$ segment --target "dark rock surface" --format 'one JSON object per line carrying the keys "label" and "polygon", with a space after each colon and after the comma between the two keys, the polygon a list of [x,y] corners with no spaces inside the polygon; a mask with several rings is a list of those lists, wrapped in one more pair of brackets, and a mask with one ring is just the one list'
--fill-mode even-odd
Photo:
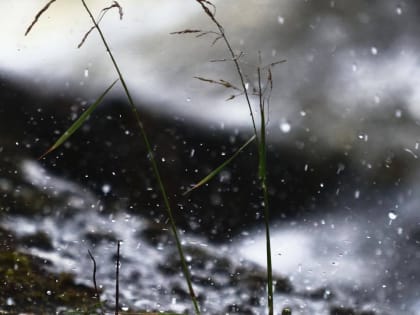
{"label": "dark rock surface", "polygon": [[[151,173],[143,146],[136,135],[135,124],[126,105],[118,101],[111,101],[96,112],[87,125],[74,135],[68,143],[39,162],[34,161],[72,122],[71,113],[80,111],[80,102],[64,95],[59,97],[38,96],[3,80],[0,92],[0,131],[2,135],[0,167],[0,222],[6,226],[2,230],[0,259],[4,256],[4,273],[18,260],[47,281],[58,279],[55,285],[35,279],[30,285],[38,291],[67,292],[61,283],[71,279],[49,270],[65,268],[54,262],[48,263],[48,273],[41,268],[45,260],[29,253],[48,255],[59,253],[60,259],[75,261],[80,269],[83,285],[75,288],[89,299],[93,294],[87,283],[91,284],[91,261],[81,254],[79,244],[95,249],[96,256],[106,256],[99,262],[102,269],[101,278],[109,292],[113,282],[112,276],[115,257],[112,247],[124,229],[110,229],[118,212],[122,210],[140,215],[142,227],[132,232],[142,251],[159,252],[160,259],[140,251],[141,259],[137,261],[137,256],[123,255],[122,281],[127,289],[121,295],[129,310],[161,310],[158,306],[170,309],[173,298],[188,309],[190,303],[184,281],[180,275],[179,262],[172,238],[168,231],[165,213]],[[256,158],[251,148],[241,154],[220,178],[186,198],[181,193],[231,154],[246,138],[211,126],[210,131],[175,118],[161,117],[148,112],[143,118],[152,140],[156,145],[156,153],[180,225],[198,237],[202,235],[217,242],[209,245],[194,239],[186,244],[185,248],[200,301],[211,315],[221,310],[231,313],[252,314],[265,307],[265,273],[262,267],[237,258],[221,241],[229,239],[244,227],[251,227],[261,223],[258,192],[255,173]],[[311,211],[313,206],[325,203],[341,207],[336,194],[336,185],[345,190],[349,161],[345,154],[328,151],[319,156],[313,148],[307,152],[284,146],[272,145],[269,154],[273,218],[297,217]],[[299,292],[287,276],[276,274],[274,278],[276,298],[294,309],[301,305],[322,304],[325,311],[342,312],[341,308],[336,309],[332,306],[342,302],[335,293],[320,286],[308,292]],[[47,293],[36,307],[69,306],[62,298],[51,302]],[[30,291],[20,289],[13,292],[13,303],[29,297]],[[22,229],[13,222],[24,222],[24,226],[31,223],[34,230],[19,232],[17,236],[10,228]],[[39,179],[29,166],[46,167]],[[380,184],[386,187],[388,177],[378,172],[373,175],[381,180]],[[34,303],[22,303],[23,310],[31,311]],[[361,175],[354,180],[364,184],[369,180]],[[164,286],[156,284],[157,278],[164,281]],[[69,228],[74,240],[67,240]],[[108,220],[108,225],[102,229],[101,222]],[[109,193],[104,190],[103,185],[110,185]],[[337,167],[347,166],[337,174]],[[319,183],[329,183],[324,188]],[[312,165],[305,171],[305,164]],[[92,216],[99,209],[98,217]],[[141,304],[135,294],[141,296]],[[353,311],[350,304],[346,310]],[[129,251],[136,251],[132,246]]]}
{"label": "dark rock surface", "polygon": [[[220,164],[247,140],[250,135],[244,131],[222,129],[218,126],[199,126],[180,117],[168,117],[164,115],[140,110],[140,114],[152,143],[171,201],[177,221],[180,226],[220,241],[228,239],[239,231],[262,223],[262,209],[257,174],[257,157],[255,146],[251,144],[229,167],[210,183],[186,196],[181,194]],[[320,139],[314,142],[310,135],[302,133],[296,141],[268,144],[268,161],[271,217],[275,219],[304,216],[325,205],[334,209],[353,208],[359,204],[370,205],[386,197],[385,191],[403,183],[410,174],[411,155],[393,153],[373,162],[369,169],[363,166],[363,156],[351,154],[352,150],[358,151],[357,144],[349,148],[330,148]],[[124,101],[113,99],[102,104],[83,127],[73,135],[66,144],[42,159],[41,163],[55,174],[78,182],[104,196],[107,202],[153,218],[157,223],[166,222],[167,216],[137,126],[130,109]],[[15,172],[10,164],[14,159],[36,158],[48,149],[52,144],[71,124],[80,113],[85,102],[69,95],[64,91],[53,96],[42,93],[42,87],[31,86],[24,88],[3,78],[0,85],[0,132],[2,136],[0,174]],[[35,204],[18,206],[14,211],[26,212],[35,207],[43,207],[43,202],[49,196],[40,196]],[[112,190],[106,193],[102,191],[105,184]],[[362,193],[357,198],[353,197],[356,189]],[[298,143],[307,143],[302,148]],[[39,94],[32,91],[41,89]]]}

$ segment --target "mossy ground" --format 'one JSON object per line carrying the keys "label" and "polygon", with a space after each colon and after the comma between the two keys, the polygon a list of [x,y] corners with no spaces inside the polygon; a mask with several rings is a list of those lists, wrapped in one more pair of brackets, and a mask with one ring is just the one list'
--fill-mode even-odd
{"label": "mossy ground", "polygon": [[0,233],[2,241],[0,245],[0,279],[2,279],[0,286],[0,312],[10,314],[16,314],[24,312],[33,312],[37,314],[55,313],[58,310],[76,310],[79,312],[85,312],[94,310],[96,304],[95,293],[93,289],[84,285],[75,284],[73,275],[66,273],[60,273],[56,274],[47,270],[47,267],[52,264],[48,261],[20,251],[15,248],[15,237],[11,232],[1,228]]}

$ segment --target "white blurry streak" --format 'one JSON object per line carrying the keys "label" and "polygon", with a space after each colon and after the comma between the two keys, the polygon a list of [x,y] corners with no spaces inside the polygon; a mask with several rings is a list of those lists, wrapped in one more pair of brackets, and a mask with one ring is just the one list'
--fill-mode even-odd
{"label": "white blurry streak", "polygon": [[[243,0],[240,4],[221,1],[211,1],[217,5],[217,16],[224,25],[237,52],[244,50],[243,65],[255,63],[257,58],[256,52],[261,50],[265,62],[268,52],[277,51],[276,59],[267,61],[288,60],[273,70],[275,87],[270,108],[270,120],[275,125],[282,116],[295,126],[301,122],[300,111],[307,108],[312,110],[311,120],[304,121],[312,131],[334,146],[342,146],[345,135],[361,128],[361,117],[372,115],[367,111],[374,106],[385,110],[395,105],[396,99],[416,117],[420,117],[418,103],[420,99],[419,85],[418,54],[412,40],[407,39],[410,34],[401,34],[402,39],[391,43],[388,49],[378,48],[378,54],[374,56],[370,53],[372,44],[360,48],[359,35],[353,33],[358,27],[332,11],[321,16],[315,29],[300,30],[308,24],[299,24],[306,11],[306,4],[269,0]],[[193,35],[170,35],[171,32],[187,29],[213,30],[214,26],[195,1],[174,0],[150,1],[125,0],[120,2],[124,9],[124,19],[120,21],[117,12],[108,12],[101,25],[136,100],[167,114],[178,114],[200,121],[223,122],[230,126],[250,126],[248,109],[242,97],[224,102],[232,93],[192,78],[201,75],[213,79],[222,78],[237,84],[234,68],[229,62],[209,63],[210,59],[230,59],[229,53],[220,41],[212,47],[210,37],[197,38]],[[10,18],[0,18],[0,29],[7,29],[1,34],[0,69],[23,79],[43,83],[43,89],[59,90],[68,86],[81,95],[94,100],[116,76],[115,72],[97,34],[92,34],[81,49],[75,48],[91,24],[79,1],[56,1],[26,38],[23,34],[38,10],[44,5],[44,1],[23,0],[18,2],[0,2],[0,12]],[[105,6],[103,1],[93,0],[87,3],[95,13]],[[293,134],[288,134],[286,138],[277,130],[277,138],[292,140]],[[283,27],[278,24],[278,12],[287,22]],[[363,1],[355,1],[354,8],[365,9]],[[346,118],[348,124],[334,121],[337,116]],[[392,7],[390,19],[395,18],[395,7]],[[83,75],[89,67],[89,78]],[[325,123],[329,113],[334,117]],[[252,67],[248,67],[249,73],[252,79]],[[237,18],[238,7],[242,17]],[[120,88],[112,93],[122,93]],[[385,5],[380,10],[388,10]]]}
{"label": "white blurry streak", "polygon": [[[286,275],[292,279],[294,285],[303,290],[310,288],[315,289],[324,286],[333,286],[339,284],[343,286],[348,286],[363,282],[367,283],[375,280],[368,266],[356,254],[360,245],[359,236],[347,226],[341,225],[331,229],[327,225],[316,229],[306,226],[292,227],[280,227],[273,235],[271,241],[273,270],[277,273]],[[266,265],[265,248],[265,237],[258,237],[253,244],[246,241],[240,245],[240,251],[245,258],[264,266]]]}
{"label": "white blurry streak", "polygon": [[418,65],[420,61],[417,54],[407,52],[405,53],[395,52],[390,54],[385,58],[377,60],[373,60],[370,58],[357,58],[358,72],[349,71],[349,64],[340,61],[346,60],[345,56],[338,57],[335,66],[337,70],[337,74],[331,80],[331,91],[335,91],[330,94],[330,102],[336,106],[331,106],[332,110],[343,111],[345,108],[351,111],[372,107],[376,107],[384,109],[384,102],[374,102],[378,95],[385,95],[385,104],[392,106],[397,105],[393,101],[396,96],[401,97],[401,101],[407,103],[412,114],[416,117],[420,117],[420,111],[417,105],[420,100],[420,92],[418,88],[420,81],[420,71]]}
{"label": "white blurry streak", "polygon": [[[194,35],[170,35],[171,32],[187,29],[196,29],[209,30],[215,28],[195,1],[173,0],[159,1],[159,5],[150,1],[125,0],[120,2],[124,10],[124,19],[120,21],[117,12],[109,12],[101,24],[106,37],[134,96],[143,103],[158,104],[161,111],[180,113],[191,118],[207,121],[221,120],[238,125],[250,124],[248,109],[240,96],[229,102],[224,101],[230,94],[220,97],[221,90],[192,78],[198,75],[214,74],[221,69],[220,76],[230,80],[229,76],[225,77],[227,64],[217,65],[209,63],[209,59],[230,58],[224,45],[211,45],[212,37],[196,39]],[[34,27],[28,36],[24,36],[26,28],[32,21],[34,16],[45,3],[41,1],[23,0],[9,4],[0,2],[0,12],[6,12],[10,18],[0,19],[0,29],[8,29],[1,35],[2,47],[0,54],[0,70],[32,83],[42,84],[44,90],[53,90],[68,88],[82,96],[94,98],[117,76],[97,34],[92,33],[81,49],[75,48],[92,24],[79,1],[56,1]],[[260,9],[258,14],[252,10],[245,10],[230,28],[232,36],[247,24],[257,25],[268,9]],[[235,5],[229,5],[216,0],[211,2],[218,6],[218,17],[226,21],[238,11]],[[87,2],[93,12],[98,12],[105,6],[103,1],[92,1]],[[185,99],[195,95],[198,101],[186,103]],[[85,69],[89,67],[89,78],[85,76]],[[122,94],[122,90],[114,89],[113,93]],[[233,71],[227,71],[232,76]]]}

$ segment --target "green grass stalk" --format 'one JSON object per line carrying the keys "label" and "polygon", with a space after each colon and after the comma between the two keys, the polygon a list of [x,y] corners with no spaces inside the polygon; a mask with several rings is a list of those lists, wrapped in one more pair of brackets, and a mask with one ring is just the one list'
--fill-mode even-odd
{"label": "green grass stalk", "polygon": [[218,21],[215,16],[205,4],[210,4],[210,2],[201,0],[196,0],[201,6],[205,12],[210,18],[217,27],[219,31],[219,34],[223,40],[230,54],[235,65],[236,71],[239,75],[240,81],[249,110],[254,132],[257,138],[258,143],[258,134],[254,115],[249,95],[247,91],[244,75],[243,74],[238,60],[238,56],[234,52],[230,42],[227,37],[223,27]]}
{"label": "green grass stalk", "polygon": [[263,195],[264,209],[264,219],[266,235],[266,245],[267,267],[268,298],[269,312],[270,315],[273,315],[274,304],[273,301],[273,285],[272,272],[271,249],[270,227],[269,223],[270,219],[269,214],[269,203],[267,179],[266,152],[266,127],[265,110],[262,86],[261,81],[261,71],[260,67],[257,68],[258,80],[258,92],[259,96],[260,118],[260,140],[258,149],[259,153],[259,176]]}
{"label": "green grass stalk", "polygon": [[101,29],[92,14],[90,10],[86,4],[85,0],[81,0],[83,5],[92,21],[99,34],[109,56],[122,84],[123,88],[136,121],[148,154],[148,157],[152,167],[153,172],[156,178],[165,206],[177,248],[181,263],[182,269],[189,291],[196,315],[200,315],[200,311],[196,295],[193,288],[190,274],[182,247],[180,238],[177,229],[171,205],[162,179],[160,173],[151,145],[138,111],[124,78],[121,72],[117,62],[112,53],[105,37]]}
{"label": "green grass stalk", "polygon": [[259,100],[260,116],[260,132],[258,132],[252,107],[248,91],[246,87],[245,79],[240,66],[238,58],[233,49],[223,27],[216,18],[208,6],[213,6],[208,0],[195,0],[200,4],[202,8],[219,30],[219,35],[223,40],[230,54],[240,81],[245,99],[248,107],[257,144],[259,156],[258,167],[259,178],[263,196],[264,218],[265,223],[266,239],[267,283],[268,289],[267,293],[269,315],[274,315],[272,266],[269,219],[269,212],[267,179],[266,156],[266,128],[265,110],[262,86],[261,85],[261,71],[258,67]]}

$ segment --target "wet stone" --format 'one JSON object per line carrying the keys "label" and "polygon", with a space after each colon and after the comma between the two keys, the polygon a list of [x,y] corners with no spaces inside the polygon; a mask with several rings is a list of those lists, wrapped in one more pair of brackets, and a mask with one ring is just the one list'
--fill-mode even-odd
{"label": "wet stone", "polygon": [[173,286],[171,290],[171,293],[181,299],[186,300],[190,298],[189,293],[183,288],[179,285],[177,284]]}
{"label": "wet stone", "polygon": [[19,241],[23,246],[28,247],[32,247],[44,250],[49,251],[53,250],[53,245],[52,245],[50,237],[46,233],[42,232],[37,232],[37,233],[26,235],[20,238]]}
{"label": "wet stone", "polygon": [[221,288],[222,288],[222,285],[217,282],[214,278],[206,276],[206,275],[193,275],[192,274],[191,279],[194,284],[197,284],[203,287],[212,287],[216,289]]}
{"label": "wet stone", "polygon": [[175,264],[171,262],[167,262],[165,263],[160,263],[158,266],[158,270],[164,274],[167,275],[172,275],[176,273],[181,271],[181,270],[178,264]]}
{"label": "wet stone", "polygon": [[252,310],[247,307],[242,305],[233,304],[226,307],[226,314],[234,314],[253,315],[254,313]]}
{"label": "wet stone", "polygon": [[6,229],[0,227],[0,252],[10,251],[15,247],[16,243],[16,238],[12,232]]}
{"label": "wet stone", "polygon": [[252,306],[256,306],[257,307],[261,306],[260,299],[261,301],[261,296],[257,295],[253,296],[252,295],[249,299],[248,303]]}
{"label": "wet stone", "polygon": [[171,234],[166,225],[156,224],[151,223],[144,229],[139,233],[140,238],[145,240],[151,245],[156,247],[160,245],[161,244],[165,244],[169,242],[173,243],[172,242],[173,238]]}
{"label": "wet stone", "polygon": [[290,293],[293,291],[293,287],[289,279],[276,277],[274,280],[275,282],[275,286],[274,288],[276,293]]}
{"label": "wet stone", "polygon": [[96,245],[102,242],[115,243],[117,242],[117,237],[111,233],[101,232],[87,232],[85,235],[85,239],[91,243],[92,245]]}
{"label": "wet stone", "polygon": [[312,299],[317,300],[331,300],[334,296],[334,295],[329,289],[325,288],[320,288],[315,290],[314,290],[307,293],[307,296]]}
{"label": "wet stone", "polygon": [[331,308],[330,313],[330,315],[357,315],[357,314],[354,310],[350,308],[342,307],[336,306],[338,307],[335,307]]}
{"label": "wet stone", "polygon": [[359,311],[349,307],[335,306],[336,307],[332,307],[330,311],[330,315],[376,315],[376,313],[374,311],[368,310]]}

